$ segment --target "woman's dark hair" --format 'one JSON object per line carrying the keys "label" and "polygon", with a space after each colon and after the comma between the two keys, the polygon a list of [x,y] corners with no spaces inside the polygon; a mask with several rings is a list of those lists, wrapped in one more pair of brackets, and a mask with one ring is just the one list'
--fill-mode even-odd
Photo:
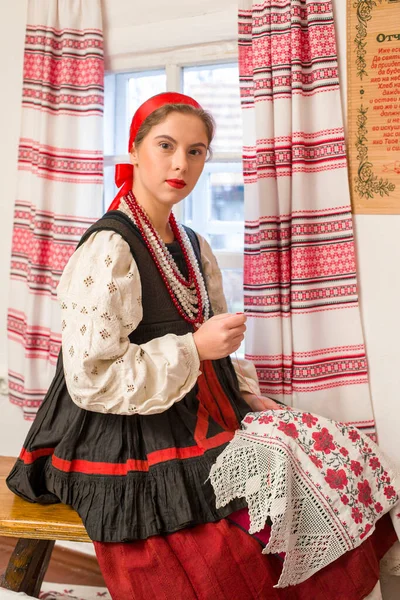
{"label": "woman's dark hair", "polygon": [[145,137],[155,125],[162,123],[166,119],[168,115],[174,112],[185,114],[195,115],[201,119],[205,127],[208,140],[208,148],[209,158],[211,154],[211,150],[210,146],[215,133],[215,123],[214,119],[210,113],[203,109],[196,108],[190,105],[184,104],[166,104],[153,112],[145,119],[139,129],[135,139],[135,147],[138,148]]}

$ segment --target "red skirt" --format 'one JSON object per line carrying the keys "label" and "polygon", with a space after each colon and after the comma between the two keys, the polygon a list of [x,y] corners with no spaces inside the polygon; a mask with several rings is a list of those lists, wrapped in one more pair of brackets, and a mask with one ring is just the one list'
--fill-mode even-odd
{"label": "red skirt", "polygon": [[274,555],[263,555],[261,546],[253,537],[234,524],[225,519],[215,523],[208,523],[167,535],[150,537],[146,540],[129,543],[112,543],[94,542],[96,553],[102,573],[113,600],[330,600],[361,600],[371,592],[379,579],[379,561],[397,539],[389,517],[385,515],[377,524],[375,532],[359,547],[345,554],[301,584],[280,589],[274,589],[282,570],[282,559]]}

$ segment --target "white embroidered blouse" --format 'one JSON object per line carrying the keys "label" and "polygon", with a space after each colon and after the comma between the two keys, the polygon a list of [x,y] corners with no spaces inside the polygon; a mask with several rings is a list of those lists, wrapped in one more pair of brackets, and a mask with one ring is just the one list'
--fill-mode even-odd
{"label": "white embroidered blouse", "polygon": [[[100,231],[91,235],[85,243],[75,251],[65,268],[58,287],[58,297],[62,311],[62,343],[64,367],[67,387],[73,401],[82,408],[96,412],[123,414],[153,414],[165,411],[174,403],[180,401],[194,386],[198,377],[200,363],[192,332],[185,335],[166,334],[141,345],[131,344],[128,336],[142,320],[141,287],[139,272],[128,245],[120,235],[111,231]],[[215,314],[228,312],[222,286],[222,275],[209,244],[199,235],[203,270],[211,304]],[[251,362],[234,357],[233,362],[239,382],[240,390],[260,394],[255,367]]]}

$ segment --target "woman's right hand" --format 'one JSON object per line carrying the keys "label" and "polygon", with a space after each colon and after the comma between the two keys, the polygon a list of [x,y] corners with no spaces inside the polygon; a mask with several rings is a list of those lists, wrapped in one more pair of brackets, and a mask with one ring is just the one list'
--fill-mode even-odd
{"label": "woman's right hand", "polygon": [[226,313],[214,316],[201,325],[197,331],[192,335],[196,345],[200,360],[214,360],[226,357],[237,350],[243,340],[246,329],[245,323],[247,318],[243,313],[233,314]]}

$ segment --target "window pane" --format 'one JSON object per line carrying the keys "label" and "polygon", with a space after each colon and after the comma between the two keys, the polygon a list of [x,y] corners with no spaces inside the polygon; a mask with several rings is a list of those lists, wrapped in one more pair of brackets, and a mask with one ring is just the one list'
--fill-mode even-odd
{"label": "window pane", "polygon": [[243,178],[241,173],[210,173],[209,178],[211,197],[211,216],[212,220],[223,221],[238,221],[243,222],[244,218],[244,193]]}
{"label": "window pane", "polygon": [[244,308],[243,293],[243,269],[222,269],[223,283],[223,287],[228,306],[228,312],[234,313],[237,312],[243,312]]}
{"label": "window pane", "polygon": [[239,248],[243,248],[244,192],[241,161],[236,162],[207,162],[196,186],[190,196],[184,201],[182,222],[189,224],[202,235],[207,237],[213,234],[227,234],[226,241],[217,242],[219,238],[215,238],[216,243],[223,244],[216,247],[237,250],[231,246],[237,241],[232,239],[232,244],[228,244],[230,234],[240,234]]}
{"label": "window pane", "polygon": [[128,149],[129,131],[130,125],[133,115],[139,106],[150,97],[159,93],[166,91],[166,75],[165,70],[154,70],[125,74],[127,73],[116,75],[115,90],[115,154],[120,155],[126,154]]}
{"label": "window pane", "polygon": [[103,196],[104,200],[104,205],[103,210],[106,211],[114,198],[117,192],[117,188],[115,184],[114,178],[115,174],[115,168],[112,164],[112,166],[106,166],[104,169],[104,192]]}
{"label": "window pane", "polygon": [[127,110],[128,124],[129,124],[136,109],[149,98],[155,95],[166,91],[166,75],[165,71],[151,71],[132,74],[128,81],[128,97]]}
{"label": "window pane", "polygon": [[115,123],[115,75],[111,73],[104,76],[104,103],[103,128],[104,150],[104,155],[113,155],[115,150],[115,131],[114,127]]}
{"label": "window pane", "polygon": [[210,244],[213,250],[224,250],[234,252],[238,252],[243,250],[244,242],[243,235],[243,231],[238,233],[220,234],[209,234],[208,236]]}
{"label": "window pane", "polygon": [[214,152],[242,152],[242,123],[240,107],[238,64],[225,64],[208,66],[184,68],[183,75],[184,93],[193,97],[207,110],[211,112],[216,121],[217,127],[217,133],[212,145]]}
{"label": "window pane", "polygon": [[193,220],[193,194],[190,194],[189,196],[184,199],[183,210],[183,217],[182,222],[186,223],[194,221]]}

